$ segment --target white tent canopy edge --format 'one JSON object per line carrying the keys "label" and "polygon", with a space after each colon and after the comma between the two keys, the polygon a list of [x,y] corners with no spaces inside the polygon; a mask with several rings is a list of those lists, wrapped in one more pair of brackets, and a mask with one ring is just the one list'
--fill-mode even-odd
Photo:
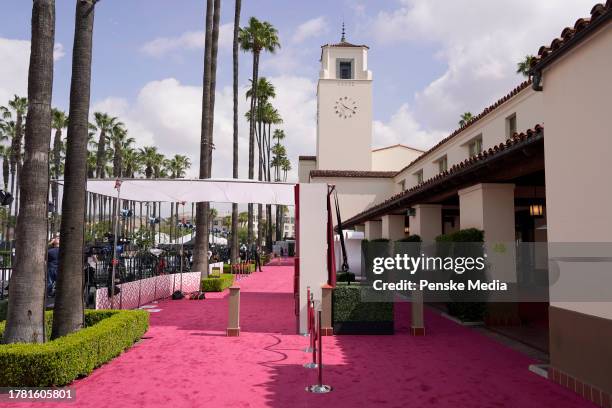
{"label": "white tent canopy edge", "polygon": [[[276,183],[237,179],[121,179],[121,199],[142,202],[199,202],[272,204],[277,205],[294,205],[294,183]],[[89,179],[86,184],[88,192],[110,197],[117,197],[116,179]],[[57,180],[58,184],[63,185],[63,180]]]}

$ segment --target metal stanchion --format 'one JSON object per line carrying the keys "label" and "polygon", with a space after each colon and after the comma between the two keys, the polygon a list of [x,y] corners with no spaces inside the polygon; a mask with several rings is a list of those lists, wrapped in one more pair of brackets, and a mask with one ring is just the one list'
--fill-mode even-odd
{"label": "metal stanchion", "polygon": [[308,286],[307,289],[307,300],[308,298],[307,307],[307,324],[308,324],[306,333],[302,334],[304,337],[309,336],[311,332],[311,328],[310,311],[310,286]]}
{"label": "metal stanchion", "polygon": [[333,390],[331,386],[323,384],[323,377],[322,348],[322,336],[320,335],[321,327],[321,316],[322,312],[318,311],[318,320],[317,324],[318,326],[317,330],[319,334],[318,337],[318,383],[306,388],[306,391],[314,393],[327,393]]}
{"label": "metal stanchion", "polygon": [[317,362],[317,349],[316,345],[317,337],[320,336],[320,332],[317,332],[315,321],[316,316],[314,312],[314,301],[309,301],[309,319],[310,341],[310,349],[312,353],[312,361],[303,365],[306,368],[312,369],[318,367]]}

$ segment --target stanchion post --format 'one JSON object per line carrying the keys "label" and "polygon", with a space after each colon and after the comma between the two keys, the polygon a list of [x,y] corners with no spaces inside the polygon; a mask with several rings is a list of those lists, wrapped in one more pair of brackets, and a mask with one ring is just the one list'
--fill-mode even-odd
{"label": "stanchion post", "polygon": [[311,296],[310,291],[310,286],[307,286],[307,332],[302,335],[305,336],[309,336],[311,332],[311,322],[310,315],[311,311],[310,306],[310,300]]}
{"label": "stanchion post", "polygon": [[317,325],[315,323],[314,301],[312,300],[308,302],[309,311],[308,316],[309,330],[310,340],[309,338],[310,347],[304,351],[312,351],[312,361],[304,364],[303,366],[308,369],[317,368],[317,355],[316,340],[319,334],[318,334],[316,329]]}
{"label": "stanchion post", "polygon": [[322,287],[322,299],[321,303],[322,317],[321,324],[322,326],[320,336],[333,336],[332,315],[332,295],[333,287],[325,283]]}
{"label": "stanchion post", "polygon": [[306,388],[306,391],[314,393],[327,393],[332,391],[332,387],[328,385],[323,385],[323,374],[322,349],[322,345],[321,326],[322,311],[319,309],[318,314],[317,330],[318,334],[318,345],[317,349],[318,353],[318,380],[317,384],[311,386]]}
{"label": "stanchion post", "polygon": [[236,286],[229,287],[229,305],[228,326],[226,332],[226,336],[231,337],[236,337],[240,335],[239,315],[240,311],[240,287]]}

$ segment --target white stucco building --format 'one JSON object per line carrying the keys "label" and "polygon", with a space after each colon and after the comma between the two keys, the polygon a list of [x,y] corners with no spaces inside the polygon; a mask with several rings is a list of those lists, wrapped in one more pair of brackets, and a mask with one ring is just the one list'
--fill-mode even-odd
{"label": "white stucco building", "polygon": [[[335,184],[338,193],[344,226],[363,233],[366,239],[384,238],[395,240],[416,233],[425,241],[433,241],[437,235],[467,228],[484,230],[486,243],[540,242],[550,249],[537,264],[548,274],[547,259],[554,260],[556,243],[595,243],[590,248],[612,243],[612,190],[607,163],[612,152],[612,131],[610,125],[612,85],[612,0],[594,7],[589,18],[579,19],[549,45],[540,48],[531,70],[533,79],[523,82],[479,113],[470,121],[424,152],[401,145],[372,150],[372,87],[375,83],[375,74],[368,70],[368,46],[348,43],[344,38],[340,43],[323,45],[317,96],[317,144],[313,146],[314,156],[299,156],[299,182]],[[612,299],[572,300],[551,290],[550,301],[531,305],[518,304],[491,315],[490,325],[522,325],[543,328],[549,341],[541,346],[550,356],[549,378],[599,404],[610,399],[612,386]],[[575,283],[583,279],[587,266],[571,258],[552,279]],[[612,288],[611,262],[590,277],[589,285]],[[423,323],[413,320],[413,329],[424,333]],[[604,255],[593,250],[593,255],[606,259]]]}

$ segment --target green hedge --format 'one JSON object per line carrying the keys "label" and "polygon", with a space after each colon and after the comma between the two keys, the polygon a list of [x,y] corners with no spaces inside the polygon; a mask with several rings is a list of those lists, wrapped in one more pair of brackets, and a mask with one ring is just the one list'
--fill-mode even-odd
{"label": "green hedge", "polygon": [[[224,264],[223,269],[223,274],[232,274],[231,264]],[[249,263],[247,267],[246,273],[250,273],[255,272],[255,264],[253,263]]]}
{"label": "green hedge", "polygon": [[[97,367],[109,361],[131,346],[146,332],[149,322],[149,313],[141,310],[87,310],[85,316],[86,327],[76,332],[60,338],[40,344],[17,343],[0,345],[0,386],[58,386],[67,384],[79,377],[87,375]],[[52,312],[47,312],[47,333],[51,333]],[[5,322],[0,322],[0,335],[4,332]]]}
{"label": "green hedge", "polygon": [[356,321],[363,322],[394,321],[393,302],[363,302],[361,299],[361,290],[365,288],[358,284],[348,285],[339,284],[333,291],[332,301],[333,317],[334,322]]}
{"label": "green hedge", "polygon": [[201,280],[201,290],[205,292],[220,292],[229,287],[233,285],[234,279],[234,275],[225,273],[218,277],[212,277],[206,278]]}
{"label": "green hedge", "polygon": [[421,236],[414,234],[397,240],[394,242],[422,242]]}

